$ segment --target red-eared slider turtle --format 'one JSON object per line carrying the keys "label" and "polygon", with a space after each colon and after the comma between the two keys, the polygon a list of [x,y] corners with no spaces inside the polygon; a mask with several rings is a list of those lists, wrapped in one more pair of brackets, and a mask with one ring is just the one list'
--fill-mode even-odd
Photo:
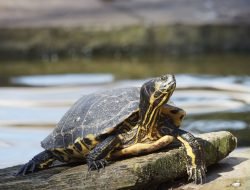
{"label": "red-eared slider turtle", "polygon": [[129,156],[150,153],[166,146],[176,138],[184,145],[187,155],[187,169],[189,177],[197,183],[202,183],[205,176],[205,168],[203,151],[202,147],[198,142],[193,135],[179,128],[185,113],[182,109],[175,107],[169,100],[176,86],[176,82],[173,75],[165,75],[160,77],[152,79],[143,84],[141,88],[134,87],[109,90],[84,96],[77,101],[62,118],[52,133],[42,141],[41,145],[45,150],[34,157],[17,172],[17,175],[23,175],[48,167],[56,160],[69,163],[74,162],[86,162],[90,170],[102,168],[107,164],[107,160],[112,160]]}

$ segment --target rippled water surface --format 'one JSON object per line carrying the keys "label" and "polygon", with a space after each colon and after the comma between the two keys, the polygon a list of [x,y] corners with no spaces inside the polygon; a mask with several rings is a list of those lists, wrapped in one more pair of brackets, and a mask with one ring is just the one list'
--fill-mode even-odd
{"label": "rippled water surface", "polygon": [[[43,149],[40,146],[40,141],[50,133],[56,124],[68,108],[79,98],[83,95],[101,90],[131,86],[139,86],[147,79],[137,80],[116,80],[112,74],[98,74],[71,74],[31,76],[11,77],[11,84],[24,85],[23,87],[0,87],[0,94],[0,168],[26,162],[37,153]],[[250,141],[249,137],[250,133],[250,118],[249,114],[250,110],[250,76],[236,76],[232,75],[222,76],[218,75],[176,74],[177,88],[172,97],[176,105],[185,109],[188,115],[185,119],[182,127],[194,133],[201,133],[220,130],[228,130],[233,132],[239,139],[239,146],[250,146]]]}

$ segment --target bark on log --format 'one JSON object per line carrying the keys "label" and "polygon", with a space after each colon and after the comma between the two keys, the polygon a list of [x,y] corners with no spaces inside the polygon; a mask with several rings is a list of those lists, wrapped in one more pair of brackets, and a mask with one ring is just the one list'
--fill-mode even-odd
{"label": "bark on log", "polygon": [[[71,166],[64,166],[52,168],[22,177],[14,177],[13,175],[20,166],[16,166],[0,170],[0,189],[79,189],[141,189],[147,187],[155,187],[159,184],[175,178],[185,176],[186,174],[186,166],[185,152],[183,147],[180,147],[169,150],[163,150],[159,152],[143,156],[131,158],[114,162],[99,172],[97,171],[87,172],[87,165],[82,165],[73,167]],[[231,133],[224,131],[220,132],[215,132],[199,135],[197,136],[205,148],[206,160],[207,166],[213,164],[226,157],[229,153],[235,149],[237,142],[235,137]]]}

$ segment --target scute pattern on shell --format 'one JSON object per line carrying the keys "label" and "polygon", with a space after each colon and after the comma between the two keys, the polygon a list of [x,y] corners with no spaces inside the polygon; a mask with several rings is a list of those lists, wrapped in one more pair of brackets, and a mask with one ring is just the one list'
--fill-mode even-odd
{"label": "scute pattern on shell", "polygon": [[103,134],[107,131],[115,127],[121,123],[133,113],[138,110],[139,104],[140,88],[133,87],[131,88],[126,88],[114,89],[96,93],[87,95],[85,95],[76,102],[65,114],[59,122],[57,126],[51,134],[44,139],[41,143],[42,147],[46,149],[65,148],[74,143],[75,140],[79,137],[84,138],[87,134],[92,134],[96,136]]}

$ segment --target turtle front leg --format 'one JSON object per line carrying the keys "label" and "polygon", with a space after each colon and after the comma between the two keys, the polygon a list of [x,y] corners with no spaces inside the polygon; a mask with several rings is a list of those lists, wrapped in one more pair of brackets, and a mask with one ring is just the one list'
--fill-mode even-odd
{"label": "turtle front leg", "polygon": [[180,129],[177,129],[178,133],[177,139],[184,145],[187,155],[187,172],[189,177],[189,181],[191,178],[197,184],[201,184],[205,183],[206,174],[206,166],[205,162],[204,149],[202,146],[192,134]]}
{"label": "turtle front leg", "polygon": [[123,157],[128,157],[133,156],[142,155],[155,152],[156,151],[167,146],[168,145],[174,140],[174,137],[169,135],[166,135],[153,142],[149,143],[137,143],[123,148],[123,149],[112,152],[111,157],[113,160]]}
{"label": "turtle front leg", "polygon": [[50,152],[52,151],[45,150],[32,158],[29,162],[22,166],[15,175],[18,176],[23,175],[23,176],[30,172],[33,173],[38,170],[47,168],[56,160],[55,156]]}
{"label": "turtle front leg", "polygon": [[206,170],[205,158],[204,153],[204,149],[202,146],[192,134],[176,127],[173,123],[168,120],[161,120],[160,123],[159,132],[163,135],[172,135],[178,139],[183,145],[185,149],[187,156],[187,172],[190,180],[192,179],[197,184],[201,184],[205,182]]}
{"label": "turtle front leg", "polygon": [[96,145],[94,149],[90,151],[86,158],[89,170],[98,170],[98,172],[100,168],[104,168],[107,164],[107,160],[104,158],[107,157],[109,153],[113,151],[117,144],[118,144],[121,142],[119,137],[116,135],[111,135],[104,140],[98,144]]}

